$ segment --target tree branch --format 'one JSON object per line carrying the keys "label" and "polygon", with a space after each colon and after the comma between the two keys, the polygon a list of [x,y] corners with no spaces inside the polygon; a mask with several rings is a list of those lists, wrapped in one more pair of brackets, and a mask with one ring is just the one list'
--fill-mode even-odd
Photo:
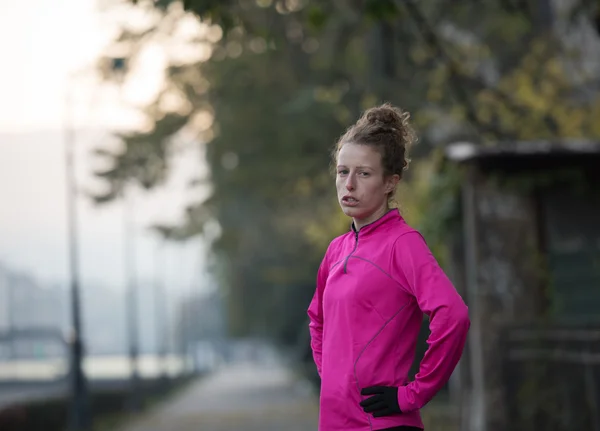
{"label": "tree branch", "polygon": [[[470,96],[465,89],[467,83],[473,84],[472,77],[469,83],[464,75],[459,69],[455,61],[447,54],[434,30],[433,30],[417,5],[413,0],[406,0],[403,4],[418,26],[424,39],[437,54],[445,61],[449,68],[451,87],[457,100],[465,106],[468,120],[477,130],[493,134],[497,138],[515,138],[514,134],[482,122],[477,116],[475,107]],[[481,87],[485,87],[481,82]]]}
{"label": "tree branch", "polygon": [[[481,80],[475,77],[467,75],[461,72],[455,60],[445,51],[439,38],[423,14],[414,0],[406,0],[404,3],[407,9],[419,26],[425,39],[429,44],[448,65],[451,73],[451,80],[456,95],[463,102],[467,108],[468,117],[472,124],[486,132],[490,132],[502,138],[516,138],[514,132],[500,130],[490,125],[482,123],[477,116],[475,107],[464,88],[469,87],[477,91],[486,90],[491,92],[496,98],[507,106],[511,110],[524,114],[528,114],[528,109],[518,103],[507,94],[497,88],[489,87]],[[554,118],[546,114],[543,119],[544,122],[552,133],[558,132],[558,126]]]}

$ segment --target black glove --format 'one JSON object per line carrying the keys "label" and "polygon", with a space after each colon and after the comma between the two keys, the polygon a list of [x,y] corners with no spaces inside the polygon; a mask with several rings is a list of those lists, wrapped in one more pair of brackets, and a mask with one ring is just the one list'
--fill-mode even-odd
{"label": "black glove", "polygon": [[388,416],[394,414],[402,413],[398,403],[398,387],[378,386],[373,386],[361,389],[361,395],[374,395],[360,402],[360,405],[366,413],[372,413],[374,417],[379,417]]}

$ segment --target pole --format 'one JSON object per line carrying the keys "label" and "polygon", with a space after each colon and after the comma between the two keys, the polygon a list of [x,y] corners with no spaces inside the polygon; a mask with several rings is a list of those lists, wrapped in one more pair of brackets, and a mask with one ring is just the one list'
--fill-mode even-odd
{"label": "pole", "polygon": [[[185,311],[185,338],[184,363],[186,375],[188,375],[194,372],[194,336],[193,323],[195,307],[195,301],[193,285],[193,279],[190,279],[187,288],[187,297]],[[182,248],[183,252],[185,253],[185,248]],[[185,262],[183,258],[181,262]]]}
{"label": "pole", "polygon": [[166,321],[167,311],[166,313],[167,301],[164,280],[164,274],[166,265],[165,258],[163,254],[164,248],[164,240],[159,239],[156,251],[156,257],[155,268],[156,270],[154,290],[155,314],[156,347],[157,361],[160,369],[159,380],[162,386],[166,386],[167,376],[166,362],[167,348]]}
{"label": "pole", "polygon": [[132,211],[133,207],[130,194],[128,195],[124,187],[123,194],[123,206],[124,224],[123,224],[125,264],[125,272],[127,284],[127,301],[128,309],[127,316],[129,341],[130,379],[130,410],[137,411],[141,406],[139,396],[139,389],[138,358],[139,349],[138,344],[138,298],[137,283],[135,271],[134,224],[132,218]]}
{"label": "pole", "polygon": [[82,330],[80,297],[78,224],[76,202],[77,191],[74,164],[74,148],[75,138],[71,116],[71,104],[70,95],[67,90],[66,106],[67,112],[65,126],[65,153],[66,167],[68,234],[69,263],[70,275],[70,291],[72,326],[69,342],[70,352],[70,429],[77,431],[90,429],[91,421],[88,409],[88,391],[86,379],[82,367],[84,352],[84,344],[82,338]]}
{"label": "pole", "polygon": [[7,308],[6,308],[8,328],[7,329],[7,333],[9,337],[8,344],[8,359],[12,360],[16,358],[15,349],[15,330],[16,328],[13,308],[15,304],[14,297],[14,290],[13,281],[7,278],[6,286],[7,298]]}
{"label": "pole", "polygon": [[[138,334],[138,289],[135,268],[136,270],[135,259],[136,260],[134,239],[135,227],[132,214],[133,208],[132,197],[132,193],[127,193],[127,184],[124,184],[122,192],[123,210],[123,231],[124,253],[124,265],[126,285],[127,321],[130,370],[130,410],[137,411],[141,408],[140,397],[140,382],[138,370],[139,339]],[[121,100],[124,80],[127,72],[127,59],[122,57],[116,57],[111,60],[110,66],[118,86],[119,98]]]}
{"label": "pole", "polygon": [[483,346],[481,326],[480,308],[478,304],[480,297],[478,282],[478,234],[476,200],[477,198],[473,175],[469,172],[469,176],[462,186],[462,209],[464,214],[463,235],[465,254],[465,262],[467,297],[473,324],[469,334],[469,350],[471,365],[471,375],[474,397],[470,407],[471,412],[468,416],[468,426],[464,429],[483,431],[487,431],[487,400],[485,376],[485,369],[482,350]]}

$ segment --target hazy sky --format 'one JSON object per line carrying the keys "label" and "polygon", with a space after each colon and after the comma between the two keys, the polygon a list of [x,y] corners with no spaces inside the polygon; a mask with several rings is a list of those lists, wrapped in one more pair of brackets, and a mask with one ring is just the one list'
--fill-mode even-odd
{"label": "hazy sky", "polygon": [[[80,131],[77,140],[77,159],[79,183],[84,187],[94,186],[89,173],[93,165],[89,150],[107,139],[110,128],[123,125],[130,118],[119,109],[115,91],[102,90],[86,77],[69,79],[70,74],[90,64],[109,40],[110,32],[95,9],[95,0],[30,0],[26,2],[0,1],[0,52],[4,53],[0,73],[0,199],[0,260],[12,267],[28,271],[44,281],[67,281],[67,262],[63,132],[65,91],[68,83],[75,94],[75,121]],[[124,283],[122,247],[122,211],[119,203],[100,209],[95,208],[86,200],[80,200],[82,275],[85,282],[98,282],[120,287]],[[153,277],[156,243],[154,237],[144,227],[154,219],[173,220],[179,216],[182,205],[189,197],[185,184],[190,175],[198,170],[200,155],[187,153],[181,156],[177,171],[167,187],[152,196],[135,196],[135,208],[138,266],[142,278]],[[199,271],[197,265],[201,255],[201,244],[195,241],[185,246],[169,247],[169,276],[173,289],[187,288]],[[137,91],[137,100],[141,100],[156,87],[157,77],[150,74],[139,78],[131,93]]]}

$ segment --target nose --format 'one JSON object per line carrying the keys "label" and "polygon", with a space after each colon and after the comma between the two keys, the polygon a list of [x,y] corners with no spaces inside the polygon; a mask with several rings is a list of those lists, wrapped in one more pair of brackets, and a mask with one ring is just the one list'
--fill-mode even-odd
{"label": "nose", "polygon": [[348,191],[351,191],[355,189],[354,178],[354,176],[349,174],[346,180],[345,185]]}

